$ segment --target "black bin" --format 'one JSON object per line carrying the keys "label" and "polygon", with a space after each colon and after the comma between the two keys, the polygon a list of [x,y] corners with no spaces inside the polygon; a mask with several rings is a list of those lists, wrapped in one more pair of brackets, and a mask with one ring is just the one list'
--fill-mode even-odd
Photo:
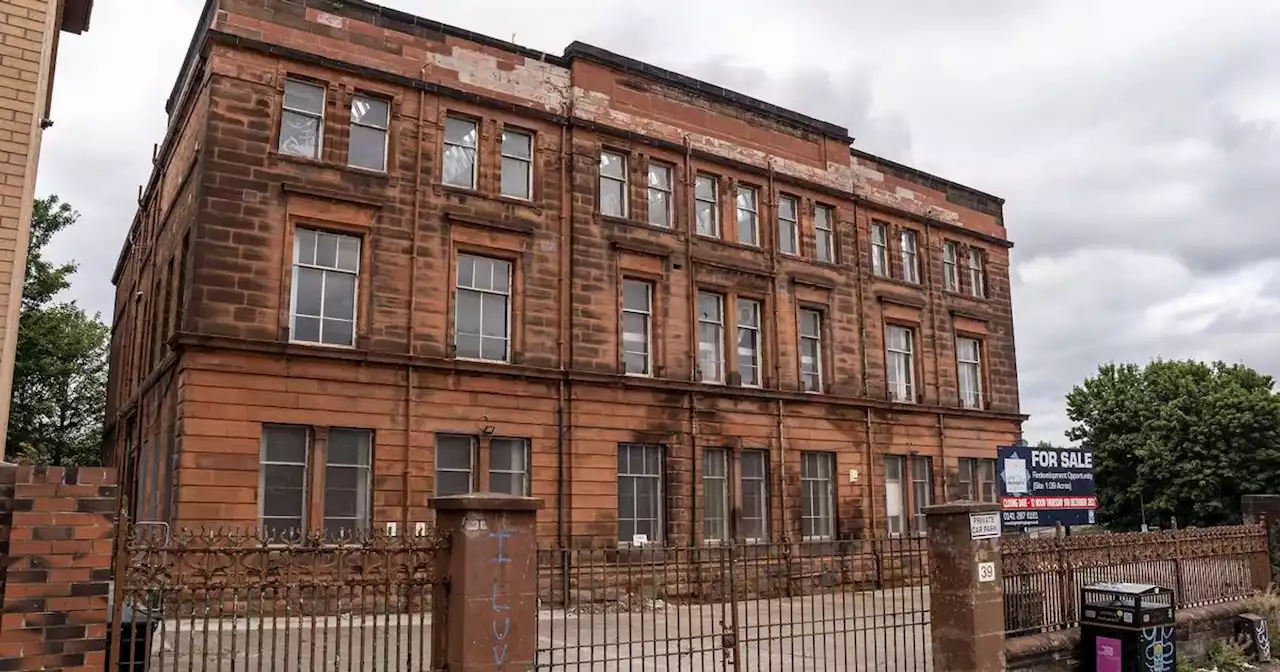
{"label": "black bin", "polygon": [[122,607],[119,630],[120,634],[119,640],[121,649],[117,669],[111,670],[112,653],[110,649],[110,639],[108,639],[107,662],[106,672],[146,672],[150,651],[151,639],[157,624],[152,614],[149,610],[127,606]]}
{"label": "black bin", "polygon": [[1091,584],[1080,589],[1082,668],[1089,672],[1143,672],[1176,669],[1175,605],[1173,590],[1147,584],[1103,582]]}

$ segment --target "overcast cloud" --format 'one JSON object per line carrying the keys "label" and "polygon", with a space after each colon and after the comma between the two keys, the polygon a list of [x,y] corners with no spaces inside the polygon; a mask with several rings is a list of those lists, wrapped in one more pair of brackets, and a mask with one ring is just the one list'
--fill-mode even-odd
{"label": "overcast cloud", "polygon": [[[1033,417],[1025,427],[1028,440],[1063,441],[1065,394],[1102,362],[1185,356],[1241,362],[1280,375],[1280,126],[1280,4],[1272,0],[1145,0],[1141,1],[919,0],[894,3],[750,0],[700,2],[597,0],[536,2],[383,0],[389,6],[554,53],[575,39],[711,81],[850,128],[860,147],[1005,197],[1008,233],[1015,242],[1013,280],[1023,410]],[[72,296],[110,319],[112,268],[164,128],[163,107],[200,11],[199,0],[97,2],[89,34],[65,37],[59,57],[52,117],[57,124],[45,135],[38,193],[56,193],[83,212],[82,224],[54,242],[53,256],[81,263]]]}

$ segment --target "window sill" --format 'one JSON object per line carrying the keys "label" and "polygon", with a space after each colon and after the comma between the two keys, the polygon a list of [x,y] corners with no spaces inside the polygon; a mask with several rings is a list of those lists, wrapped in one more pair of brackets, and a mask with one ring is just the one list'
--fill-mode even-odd
{"label": "window sill", "polygon": [[350,345],[334,344],[289,339],[289,345],[313,347],[328,349],[350,351],[358,349],[354,344]]}
{"label": "window sill", "polygon": [[754,245],[728,240],[718,236],[714,236],[698,233],[695,235],[697,239],[715,242],[727,247],[757,253],[764,253],[769,250],[759,245]]}
{"label": "window sill", "polygon": [[913,282],[898,278],[894,278],[889,276],[879,275],[871,275],[872,279],[901,287],[910,288],[916,290],[924,290],[928,288],[925,285],[917,282]]}
{"label": "window sill", "polygon": [[459,195],[481,198],[486,196],[475,187],[469,187],[449,184],[442,182],[435,183],[445,192],[452,193]]}
{"label": "window sill", "polygon": [[268,150],[268,156],[277,160],[339,171],[354,175],[378,179],[386,182],[388,186],[394,186],[398,184],[398,180],[390,175],[387,171],[377,171],[312,157],[300,156],[281,152],[277,149]]}
{"label": "window sill", "polygon": [[613,215],[609,215],[597,212],[596,214],[602,222],[639,227],[667,233],[676,233],[675,227],[657,225],[642,221]]}
{"label": "window sill", "polygon": [[540,211],[543,208],[539,202],[531,198],[525,198],[499,194],[494,197],[495,201],[514,206],[518,206]]}
{"label": "window sill", "polygon": [[507,365],[511,364],[511,359],[497,360],[456,356],[452,358],[458,361],[477,363],[499,365]]}

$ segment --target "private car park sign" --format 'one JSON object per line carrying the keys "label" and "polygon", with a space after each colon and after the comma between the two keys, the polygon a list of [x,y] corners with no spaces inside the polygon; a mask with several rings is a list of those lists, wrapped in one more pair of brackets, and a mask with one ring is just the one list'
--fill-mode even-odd
{"label": "private car park sign", "polygon": [[1073,448],[1041,448],[1026,446],[1004,446],[998,448],[998,472],[1002,523],[1005,528],[1086,525],[1095,524],[1096,504],[1092,450]]}

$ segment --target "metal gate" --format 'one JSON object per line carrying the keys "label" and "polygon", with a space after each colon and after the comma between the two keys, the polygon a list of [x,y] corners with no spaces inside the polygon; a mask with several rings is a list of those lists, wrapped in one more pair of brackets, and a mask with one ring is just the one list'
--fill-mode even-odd
{"label": "metal gate", "polygon": [[334,537],[292,535],[268,536],[230,531],[186,531],[170,534],[165,524],[126,523],[121,526],[108,646],[108,669],[164,671],[240,671],[429,670],[431,593],[439,581],[437,556],[447,540],[433,530],[418,536],[389,536],[378,532]]}
{"label": "metal gate", "polygon": [[538,670],[622,670],[627,669],[711,671],[802,670],[931,670],[927,545],[923,537],[795,543],[744,543],[682,548],[551,549],[539,552]]}

